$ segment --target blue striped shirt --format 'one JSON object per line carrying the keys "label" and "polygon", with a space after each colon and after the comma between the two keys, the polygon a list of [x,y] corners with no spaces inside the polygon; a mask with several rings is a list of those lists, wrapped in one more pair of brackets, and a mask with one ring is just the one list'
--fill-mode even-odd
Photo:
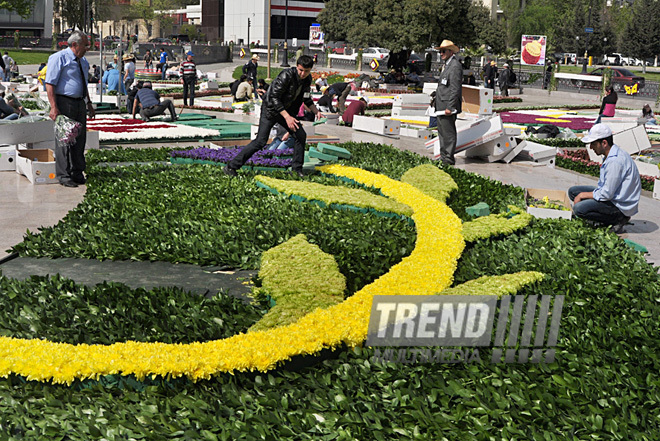
{"label": "blue striped shirt", "polygon": [[600,201],[610,201],[625,215],[630,217],[634,215],[638,212],[638,207],[641,194],[641,181],[638,169],[634,162],[628,153],[621,150],[615,143],[610,150],[601,167],[600,176],[597,187],[593,192],[594,199]]}
{"label": "blue striped shirt", "polygon": [[81,79],[80,72],[76,58],[71,48],[67,48],[51,55],[48,60],[45,82],[54,86],[56,95],[65,95],[74,98],[81,98],[85,97],[85,89],[88,79],[89,64],[84,56],[80,59],[84,77],[84,81],[81,84]]}

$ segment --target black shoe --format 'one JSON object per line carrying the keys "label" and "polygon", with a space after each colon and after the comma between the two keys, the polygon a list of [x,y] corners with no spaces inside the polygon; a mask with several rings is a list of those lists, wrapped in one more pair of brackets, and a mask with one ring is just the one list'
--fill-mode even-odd
{"label": "black shoe", "polygon": [[86,184],[86,179],[83,175],[83,177],[78,179],[73,178],[72,181],[77,184],[79,185],[83,185]]}
{"label": "black shoe", "polygon": [[223,167],[222,171],[227,175],[231,177],[238,177],[237,171],[231,168],[227,165],[228,166]]}
{"label": "black shoe", "polygon": [[616,224],[611,226],[612,231],[616,234],[620,234],[624,233],[624,229],[625,225],[629,222],[631,218],[626,216],[620,222]]}
{"label": "black shoe", "polygon": [[63,181],[65,182],[60,182],[61,185],[65,187],[73,188],[78,187],[78,184],[72,181]]}
{"label": "black shoe", "polygon": [[146,117],[141,120],[144,122],[150,122],[150,118]]}
{"label": "black shoe", "polygon": [[302,171],[303,170],[291,170],[290,173],[291,174],[295,176],[297,176],[301,178],[304,178],[305,175],[304,174]]}

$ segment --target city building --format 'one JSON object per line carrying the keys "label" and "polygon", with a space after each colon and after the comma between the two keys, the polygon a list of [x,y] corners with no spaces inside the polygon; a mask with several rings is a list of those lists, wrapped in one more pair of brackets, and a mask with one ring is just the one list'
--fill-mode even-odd
{"label": "city building", "polygon": [[288,39],[297,39],[299,44],[307,44],[309,37],[309,27],[316,22],[317,15],[324,7],[323,0],[294,1],[290,0],[270,0],[271,10],[270,17],[268,12],[269,0],[202,0],[202,32],[206,35],[208,40],[217,40],[245,44],[258,41],[263,45],[267,45],[269,19],[272,27],[271,36],[273,42],[279,42],[284,40],[284,24],[288,6]]}
{"label": "city building", "polygon": [[32,36],[42,38],[50,38],[52,35],[53,11],[53,0],[36,0],[32,14],[26,18],[21,17],[19,14],[2,9],[0,11],[0,35],[11,35],[17,30],[21,31],[21,35]]}

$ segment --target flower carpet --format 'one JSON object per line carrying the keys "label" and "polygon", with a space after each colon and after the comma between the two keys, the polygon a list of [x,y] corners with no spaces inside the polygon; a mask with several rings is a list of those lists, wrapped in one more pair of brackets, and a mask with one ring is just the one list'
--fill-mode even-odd
{"label": "flower carpet", "polygon": [[499,113],[504,123],[526,125],[541,125],[550,124],[559,127],[568,128],[575,131],[583,131],[588,130],[594,125],[594,118],[576,116],[567,114],[561,111],[550,111],[542,113],[523,111],[508,111]]}
{"label": "flower carpet", "polygon": [[[658,271],[606,229],[595,229],[578,220],[534,219],[524,213],[524,191],[384,145],[346,143],[353,156],[301,179],[280,171],[264,176],[241,170],[233,180],[209,163],[172,166],[157,163],[114,168],[93,166],[112,157],[116,162],[128,150],[90,152],[86,198],[57,225],[26,234],[24,241],[13,248],[20,256],[178,262],[223,268],[259,269],[252,303],[246,304],[221,294],[208,299],[175,289],[132,289],[112,281],[91,288],[57,276],[37,276],[21,281],[0,277],[0,429],[17,439],[310,439],[492,439],[564,439],[569,432],[577,439],[653,439],[659,428],[655,374],[660,368],[655,320],[660,313]],[[436,294],[517,294],[535,302],[538,296],[566,295],[553,363],[493,363],[490,346],[481,348],[481,358],[472,362],[385,361],[363,344],[373,295],[427,295]],[[474,219],[465,210],[479,202],[488,203],[492,215]],[[165,152],[139,149],[130,158],[159,156]],[[387,210],[397,216],[377,216]]]}
{"label": "flower carpet", "polygon": [[128,142],[133,141],[137,142],[162,141],[204,140],[233,139],[248,139],[250,132],[250,124],[218,119],[206,115],[188,114],[182,114],[176,122],[171,122],[169,116],[153,118],[148,122],[116,115],[100,115],[93,119],[87,119],[87,129],[99,131],[99,139],[101,143],[118,142]]}

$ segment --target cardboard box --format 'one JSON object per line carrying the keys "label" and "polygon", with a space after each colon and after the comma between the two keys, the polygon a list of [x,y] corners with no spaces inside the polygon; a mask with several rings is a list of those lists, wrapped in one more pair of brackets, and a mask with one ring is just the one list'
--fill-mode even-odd
{"label": "cardboard box", "polygon": [[[622,149],[630,154],[636,165],[640,174],[658,177],[660,177],[660,169],[654,164],[638,160],[637,157],[642,151],[651,148],[651,144],[644,126],[638,126],[613,135],[614,143]],[[599,163],[603,162],[603,156],[596,154],[592,149],[587,147],[587,150],[590,160]]]}
{"label": "cardboard box", "polygon": [[566,192],[562,190],[555,190],[543,189],[529,188],[525,190],[525,199],[527,206],[527,213],[532,215],[537,218],[562,218],[570,220],[572,219],[572,210],[567,211],[543,208],[530,207],[529,204],[531,199],[541,199],[547,196],[552,201],[557,201],[567,208],[571,209],[571,203]]}
{"label": "cardboard box", "polygon": [[353,123],[353,129],[360,130],[381,135],[399,135],[401,125],[400,121],[383,119],[358,115],[355,115]]}
{"label": "cardboard box", "polygon": [[31,183],[35,185],[48,184],[56,184],[60,182],[56,179],[55,157],[53,151],[49,149],[34,149],[30,150],[19,150],[17,154],[16,163],[16,171],[20,174],[25,175]]}
{"label": "cardboard box", "polygon": [[16,171],[16,153],[17,149],[15,145],[0,145],[0,171]]}
{"label": "cardboard box", "polygon": [[462,108],[463,112],[467,112],[485,116],[492,115],[493,111],[492,109],[494,92],[492,89],[474,86],[464,85],[462,87],[462,101],[463,99]]}
{"label": "cardboard box", "polygon": [[49,119],[31,122],[13,122],[0,124],[0,139],[3,144],[8,144],[31,143],[46,141],[55,141],[54,128],[54,122]]}

